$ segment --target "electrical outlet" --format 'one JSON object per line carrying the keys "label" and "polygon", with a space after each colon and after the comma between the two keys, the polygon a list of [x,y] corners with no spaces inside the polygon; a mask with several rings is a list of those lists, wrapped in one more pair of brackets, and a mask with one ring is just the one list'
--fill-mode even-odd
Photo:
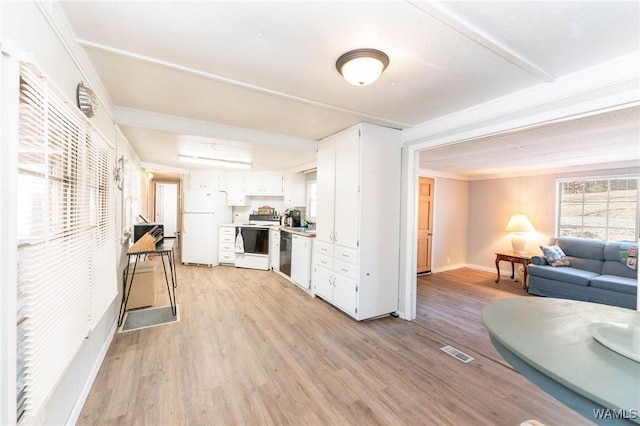
{"label": "electrical outlet", "polygon": [[447,261],[446,259],[448,265],[450,262],[450,257],[447,257]]}

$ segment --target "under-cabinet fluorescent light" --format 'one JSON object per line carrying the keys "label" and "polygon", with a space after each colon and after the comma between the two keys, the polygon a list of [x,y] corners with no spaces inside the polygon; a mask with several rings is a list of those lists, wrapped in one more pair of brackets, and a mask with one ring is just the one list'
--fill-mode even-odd
{"label": "under-cabinet fluorescent light", "polygon": [[235,161],[216,159],[178,154],[179,159],[183,162],[187,163],[208,165],[241,169],[251,169],[252,163]]}

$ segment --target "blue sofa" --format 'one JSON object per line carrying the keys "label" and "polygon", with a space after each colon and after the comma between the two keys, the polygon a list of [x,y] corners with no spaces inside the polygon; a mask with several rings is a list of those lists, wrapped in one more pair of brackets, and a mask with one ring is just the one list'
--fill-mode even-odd
{"label": "blue sofa", "polygon": [[551,266],[543,255],[532,257],[532,263],[527,267],[528,277],[528,293],[536,295],[593,302],[623,307],[632,309],[636,309],[638,284],[637,271],[630,268],[620,261],[621,248],[626,248],[631,244],[616,242],[606,242],[601,240],[570,237],[551,238],[549,245],[556,245],[560,247],[570,262],[570,266]]}

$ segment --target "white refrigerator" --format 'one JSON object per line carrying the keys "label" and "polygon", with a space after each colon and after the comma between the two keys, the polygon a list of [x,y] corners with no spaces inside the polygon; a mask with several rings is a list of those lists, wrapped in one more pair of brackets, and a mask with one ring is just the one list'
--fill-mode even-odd
{"label": "white refrigerator", "polygon": [[219,244],[219,225],[232,222],[232,208],[227,206],[226,193],[217,191],[188,190],[183,192],[183,199],[181,255],[182,264],[198,264],[212,266],[219,264],[218,254]]}

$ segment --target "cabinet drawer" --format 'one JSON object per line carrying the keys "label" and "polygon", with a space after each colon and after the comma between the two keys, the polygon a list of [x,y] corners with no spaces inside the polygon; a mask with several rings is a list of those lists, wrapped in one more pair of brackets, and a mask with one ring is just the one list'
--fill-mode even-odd
{"label": "cabinet drawer", "polygon": [[220,241],[218,242],[222,243],[233,244],[235,241],[234,235],[232,234],[221,234],[220,237]]}
{"label": "cabinet drawer", "polygon": [[338,260],[354,264],[358,264],[358,250],[353,249],[344,247],[336,246],[335,249],[335,258]]}
{"label": "cabinet drawer", "polygon": [[335,259],[334,262],[334,272],[352,279],[357,280],[358,272],[358,266],[350,263],[345,262]]}
{"label": "cabinet drawer", "polygon": [[232,242],[220,242],[219,247],[219,252],[228,251],[234,252],[235,246],[236,245]]}
{"label": "cabinet drawer", "polygon": [[333,256],[334,250],[334,248],[332,244],[321,241],[316,240],[314,243],[315,251],[316,253],[328,256]]}
{"label": "cabinet drawer", "polygon": [[323,255],[325,254],[316,253],[316,262],[315,260],[316,265],[321,266],[330,270],[334,269],[333,268],[333,259],[331,256]]}
{"label": "cabinet drawer", "polygon": [[224,252],[220,252],[219,255],[219,262],[222,263],[234,263],[235,261],[235,253],[226,251]]}
{"label": "cabinet drawer", "polygon": [[234,237],[235,235],[235,227],[220,227],[219,230],[219,232],[222,239],[222,236],[231,235],[229,236]]}

